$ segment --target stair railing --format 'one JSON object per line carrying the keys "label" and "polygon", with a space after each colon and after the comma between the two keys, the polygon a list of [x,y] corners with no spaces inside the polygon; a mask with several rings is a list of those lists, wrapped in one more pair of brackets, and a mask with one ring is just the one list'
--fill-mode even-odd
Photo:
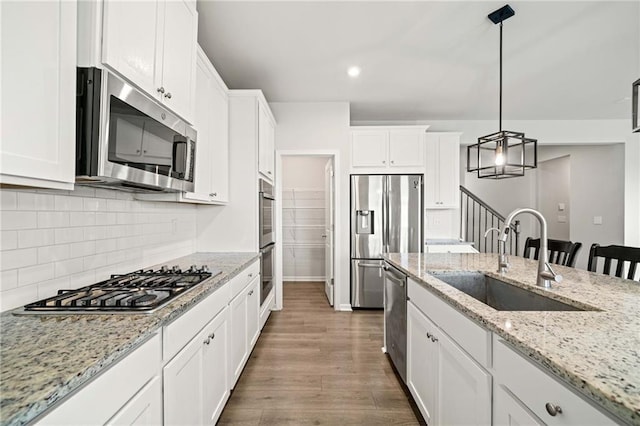
{"label": "stair railing", "polygon": [[[474,247],[480,252],[487,253],[497,253],[498,249],[498,234],[495,232],[490,232],[485,239],[485,232],[491,228],[495,228],[502,229],[506,218],[477,196],[461,185],[460,188],[460,214],[461,222],[460,231],[462,240],[474,243]],[[511,230],[510,235],[507,241],[507,253],[514,255],[518,255],[518,250],[520,238],[520,221],[517,220],[510,226]]]}

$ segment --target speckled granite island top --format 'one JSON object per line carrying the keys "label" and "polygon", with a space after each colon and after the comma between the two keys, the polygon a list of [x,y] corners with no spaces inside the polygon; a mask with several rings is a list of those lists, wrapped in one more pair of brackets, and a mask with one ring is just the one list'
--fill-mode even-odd
{"label": "speckled granite island top", "polygon": [[[58,401],[128,354],[164,326],[222,286],[260,256],[256,253],[195,253],[166,263],[186,269],[193,264],[206,264],[212,269],[222,270],[221,274],[209,279],[157,311],[149,314],[28,315],[16,316],[11,311],[0,314],[0,425],[17,425],[27,423]],[[114,273],[122,273],[131,271],[114,271]]]}
{"label": "speckled granite island top", "polygon": [[[581,270],[554,265],[554,270],[565,277],[550,290],[534,287],[538,261],[510,256],[511,269],[504,275],[497,273],[497,254],[450,254],[389,254],[386,259],[418,280],[426,287],[463,313],[512,344],[518,351],[570,385],[577,391],[630,424],[640,424],[640,285],[636,282],[591,273]],[[534,311],[498,311],[430,275],[438,271],[479,271],[558,300],[599,309],[599,311],[569,312]]]}

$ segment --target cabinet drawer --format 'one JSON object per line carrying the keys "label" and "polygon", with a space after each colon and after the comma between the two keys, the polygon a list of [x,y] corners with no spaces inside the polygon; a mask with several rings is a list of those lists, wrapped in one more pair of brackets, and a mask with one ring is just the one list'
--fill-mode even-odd
{"label": "cabinet drawer", "polygon": [[430,291],[410,278],[408,280],[408,297],[420,310],[436,324],[480,364],[485,367],[490,367],[491,361],[491,333],[474,322],[442,300]]}
{"label": "cabinet drawer", "polygon": [[[612,425],[617,424],[588,402],[506,345],[502,339],[495,337],[494,342],[494,369],[497,381],[512,392],[514,396],[545,423],[549,425]],[[547,403],[559,406],[563,411],[553,416],[548,413],[546,407]]]}
{"label": "cabinet drawer", "polygon": [[104,424],[118,412],[160,369],[160,358],[161,352],[160,337],[157,333],[152,338],[98,377],[94,379],[86,386],[66,400],[49,414],[36,423],[43,425],[83,425]]}
{"label": "cabinet drawer", "polygon": [[230,288],[229,283],[224,285],[213,293],[180,316],[174,321],[163,328],[163,358],[166,362],[172,358],[217,314],[229,303],[230,297]]}
{"label": "cabinet drawer", "polygon": [[260,274],[260,260],[256,260],[256,261],[246,268],[233,278],[229,282],[227,286],[230,287],[230,299],[235,298],[252,280],[252,279]]}

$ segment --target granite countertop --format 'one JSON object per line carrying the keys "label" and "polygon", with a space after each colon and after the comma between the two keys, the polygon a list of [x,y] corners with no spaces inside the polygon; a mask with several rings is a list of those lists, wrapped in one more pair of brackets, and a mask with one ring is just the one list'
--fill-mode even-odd
{"label": "granite countertop", "polygon": [[[505,274],[497,274],[497,254],[448,254],[388,254],[386,258],[464,314],[503,338],[524,355],[533,360],[544,369],[570,385],[577,391],[626,422],[640,425],[640,285],[636,282],[561,266],[554,265],[554,270],[565,278],[561,283],[555,283],[550,291],[535,286],[537,261],[511,256],[509,271]],[[564,302],[599,309],[585,312],[498,311],[430,275],[438,271],[480,271],[516,285]]]}
{"label": "granite countertop", "polygon": [[[14,315],[13,310],[0,314],[0,425],[21,425],[30,421],[70,393],[119,360],[148,339],[159,329],[173,320],[222,286],[259,257],[259,253],[196,253],[165,263],[185,269],[194,264],[207,264],[210,268],[222,270],[220,274],[209,279],[155,312],[147,314],[24,315]],[[113,271],[125,273],[129,271]]]}
{"label": "granite countertop", "polygon": [[463,241],[456,239],[426,239],[425,241],[425,245],[474,245],[474,242]]}

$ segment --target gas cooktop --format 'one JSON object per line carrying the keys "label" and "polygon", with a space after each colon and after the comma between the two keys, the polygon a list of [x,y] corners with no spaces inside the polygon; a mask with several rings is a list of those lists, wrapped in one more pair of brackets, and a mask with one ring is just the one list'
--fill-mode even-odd
{"label": "gas cooktop", "polygon": [[218,275],[222,271],[216,270],[210,271],[206,265],[199,268],[193,264],[188,270],[183,271],[176,266],[172,268],[164,266],[157,270],[143,270],[121,275],[112,275],[110,279],[74,290],[59,290],[57,295],[24,306],[22,313],[79,313],[150,313],[160,308],[179,296],[189,291],[208,278]]}

